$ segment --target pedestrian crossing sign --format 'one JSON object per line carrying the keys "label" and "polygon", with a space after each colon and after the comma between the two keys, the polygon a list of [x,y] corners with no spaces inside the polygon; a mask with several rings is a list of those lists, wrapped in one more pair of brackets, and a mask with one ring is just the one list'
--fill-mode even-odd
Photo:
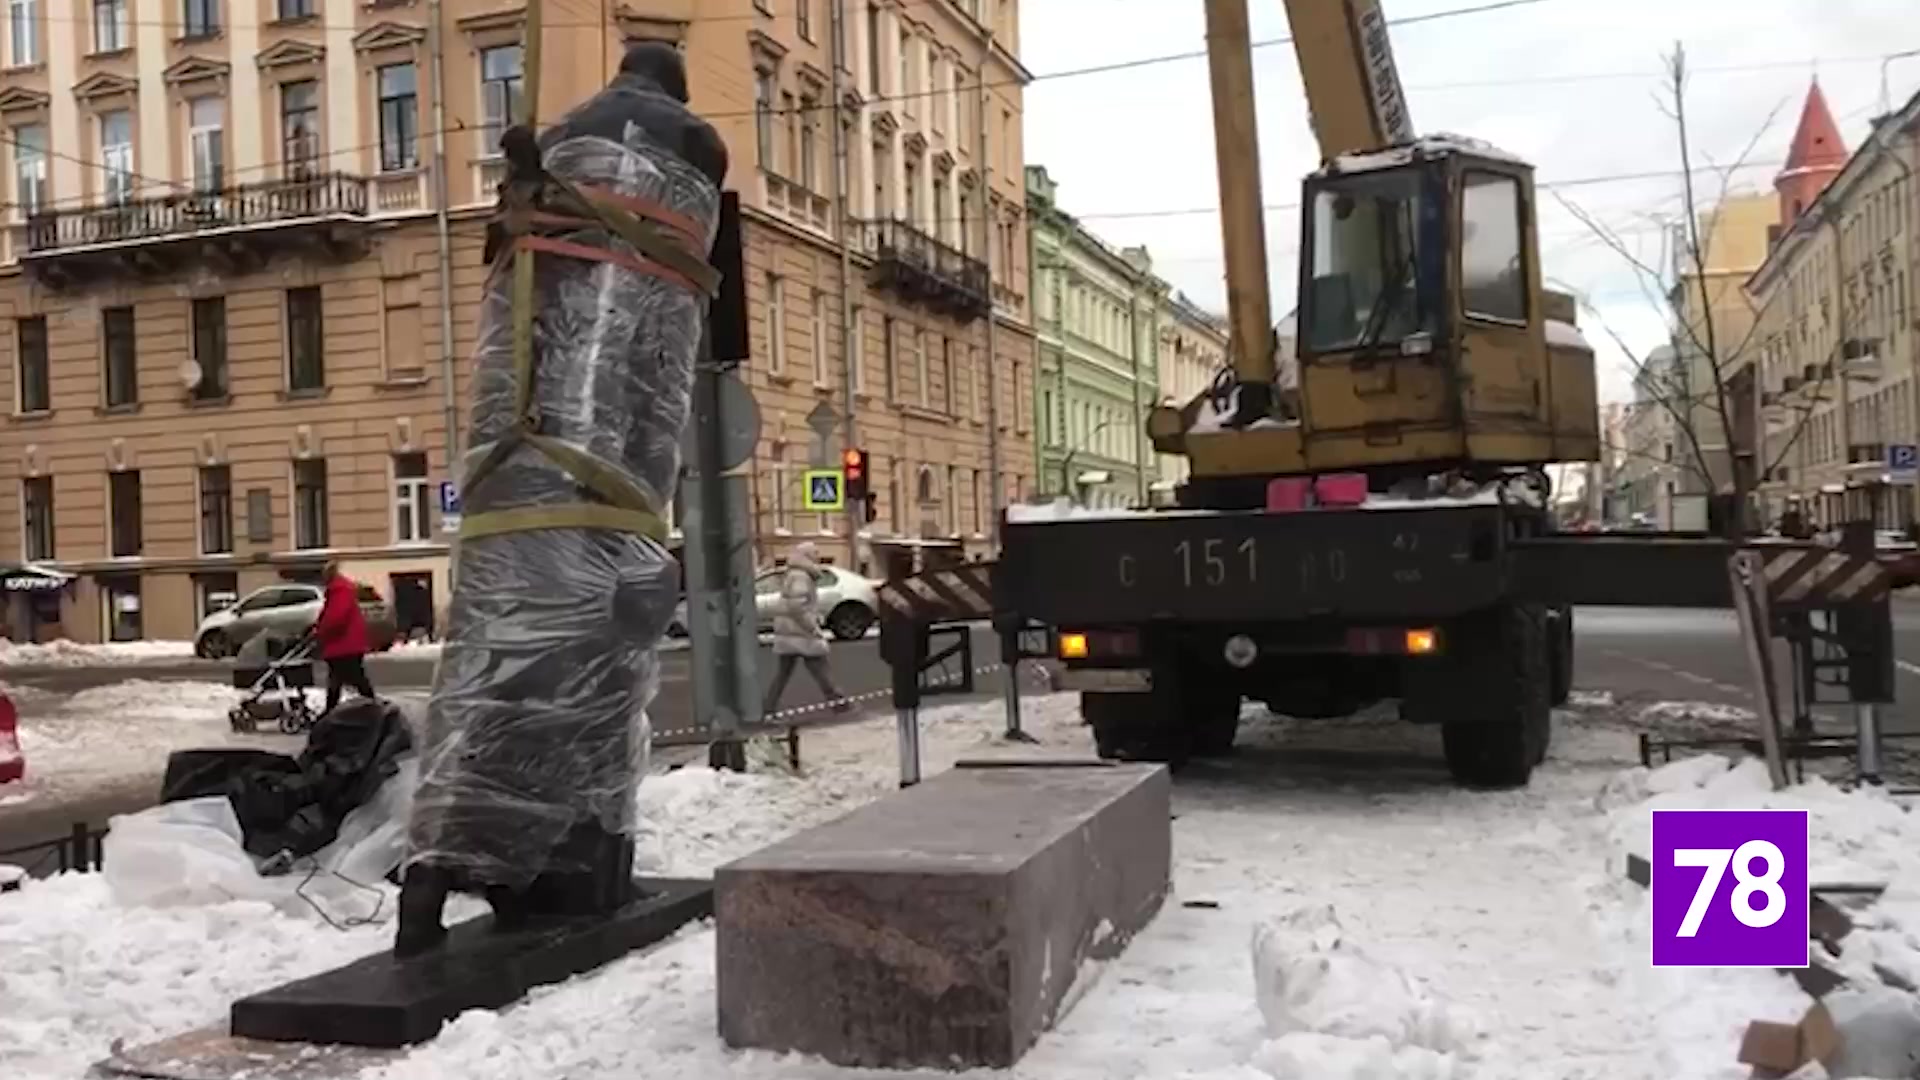
{"label": "pedestrian crossing sign", "polygon": [[839,469],[819,469],[806,471],[803,475],[803,508],[807,511],[823,512],[843,510],[845,505],[844,493],[845,489],[843,471]]}

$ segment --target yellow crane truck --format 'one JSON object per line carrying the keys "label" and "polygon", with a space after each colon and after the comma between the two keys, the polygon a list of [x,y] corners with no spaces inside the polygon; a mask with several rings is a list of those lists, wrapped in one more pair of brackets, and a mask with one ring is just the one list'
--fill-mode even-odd
{"label": "yellow crane truck", "polygon": [[[992,592],[1002,620],[1053,627],[1065,688],[1078,691],[1102,756],[1167,762],[1230,750],[1244,699],[1296,717],[1337,717],[1392,699],[1408,721],[1440,724],[1448,767],[1457,781],[1478,786],[1523,785],[1548,748],[1551,706],[1567,697],[1572,669],[1571,603],[1687,603],[1681,574],[1720,579],[1696,588],[1725,604],[1724,547],[1707,563],[1647,542],[1633,547],[1552,536],[1547,464],[1597,460],[1599,444],[1593,353],[1578,331],[1572,298],[1542,289],[1533,168],[1516,157],[1470,138],[1415,134],[1378,0],[1284,0],[1323,163],[1303,184],[1296,371],[1278,371],[1269,290],[1247,0],[1205,0],[1231,342],[1229,370],[1195,400],[1153,411],[1147,431],[1156,450],[1191,463],[1174,509],[1095,513],[1065,506],[1016,508],[1005,518]],[[1606,596],[1568,578],[1624,572],[1643,577]]]}

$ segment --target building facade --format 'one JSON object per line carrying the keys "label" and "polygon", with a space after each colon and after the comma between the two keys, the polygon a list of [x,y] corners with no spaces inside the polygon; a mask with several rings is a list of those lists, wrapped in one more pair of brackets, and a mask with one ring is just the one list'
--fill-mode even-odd
{"label": "building facade", "polygon": [[[1181,406],[1209,388],[1226,365],[1229,336],[1224,319],[1204,309],[1182,293],[1174,289],[1160,311],[1156,334],[1159,345],[1159,402]],[[1155,494],[1163,501],[1169,501],[1175,487],[1190,475],[1189,459],[1179,455],[1157,455]]]}
{"label": "building facade", "polygon": [[1146,414],[1160,399],[1158,314],[1166,305],[1168,286],[1155,276],[1145,248],[1116,249],[1086,229],[1059,205],[1057,185],[1042,166],[1027,166],[1027,195],[1036,282],[1037,360],[1034,398],[1041,421],[1039,445],[1041,492],[1069,496],[1091,507],[1146,506],[1155,480],[1156,457],[1145,433]]}
{"label": "building facade", "polygon": [[1802,119],[1786,169],[1777,180],[1782,225],[1764,263],[1746,284],[1758,317],[1754,393],[1761,419],[1755,455],[1765,474],[1759,489],[1769,518],[1796,509],[1820,527],[1868,517],[1887,529],[1909,529],[1915,520],[1916,489],[1912,475],[1895,469],[1889,448],[1920,442],[1920,382],[1914,368],[1920,357],[1912,283],[1920,272],[1920,183],[1920,95],[1875,122],[1866,143],[1849,157],[1816,86]]}
{"label": "building facade", "polygon": [[[16,2],[0,34],[0,349],[15,393],[0,438],[0,558],[73,576],[66,588],[9,603],[8,633],[46,639],[188,638],[205,611],[330,559],[413,608],[445,605],[449,557],[438,492],[456,473],[483,266],[483,228],[502,165],[493,147],[523,101],[523,6],[491,0],[205,0]],[[959,535],[978,548],[991,531],[993,478],[1006,501],[1031,488],[1031,331],[1027,313],[1017,8],[1010,0],[858,3],[854,0],[544,0],[543,120],[604,86],[630,41],[672,41],[687,54],[693,107],[723,132],[744,206],[752,353],[747,370],[763,419],[753,480],[762,556],[814,532],[826,557],[859,562],[844,542],[862,522],[805,520],[798,512],[798,470],[855,441],[872,451],[880,500],[869,534]],[[821,404],[833,408],[831,435],[816,436]]]}

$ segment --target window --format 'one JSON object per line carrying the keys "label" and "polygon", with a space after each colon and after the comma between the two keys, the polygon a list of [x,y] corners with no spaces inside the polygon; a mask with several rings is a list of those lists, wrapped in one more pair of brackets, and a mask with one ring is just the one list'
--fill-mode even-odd
{"label": "window", "polygon": [[200,549],[203,554],[231,554],[234,550],[234,519],[230,467],[225,465],[201,466],[198,477],[199,501],[199,533]]}
{"label": "window", "polygon": [[882,82],[881,77],[882,67],[881,56],[880,11],[878,3],[868,3],[866,11],[866,31],[868,87],[870,95],[878,98],[882,93]]}
{"label": "window", "polygon": [[109,474],[109,512],[110,554],[114,557],[134,557],[140,554],[143,546],[142,525],[141,474],[137,471],[118,471]]}
{"label": "window", "polygon": [[132,196],[134,176],[134,153],[132,113],[128,110],[122,109],[102,113],[98,118],[100,137],[104,192],[107,201],[117,204],[126,202]]}
{"label": "window", "polygon": [[798,178],[798,156],[800,141],[799,128],[800,114],[793,94],[784,92],[781,96],[781,114],[784,118],[787,130],[784,150],[783,175],[789,178]]}
{"label": "window", "polygon": [[221,128],[221,100],[217,98],[195,98],[186,103],[186,148],[194,166],[194,188],[208,192],[221,189],[221,179],[227,170],[227,139]]}
{"label": "window", "polygon": [[109,639],[115,642],[140,640],[143,636],[140,578],[136,575],[112,575],[99,579]]}
{"label": "window", "polygon": [[415,66],[411,62],[382,66],[376,70],[381,170],[387,172],[402,171],[417,167],[417,86]]}
{"label": "window", "polygon": [[512,44],[481,50],[482,152],[487,155],[498,154],[501,134],[524,112],[523,91],[523,46]]}
{"label": "window", "polygon": [[931,396],[929,382],[929,366],[927,357],[923,330],[917,326],[910,329],[909,339],[910,359],[915,370],[918,401],[922,407],[931,405]]}
{"label": "window", "polygon": [[961,487],[959,477],[960,471],[958,467],[949,465],[946,471],[946,488],[947,496],[946,503],[947,531],[949,535],[957,535],[960,531],[960,496]]}
{"label": "window", "polygon": [[768,374],[777,376],[785,374],[785,314],[782,293],[782,280],[777,274],[769,273],[765,277],[768,347]]}
{"label": "window", "polygon": [[304,550],[328,547],[329,541],[328,520],[327,469],[325,459],[307,459],[294,462],[294,548]]}
{"label": "window", "polygon": [[280,20],[287,20],[307,18],[311,17],[315,14],[314,5],[314,0],[278,0],[277,7],[277,15]]}
{"label": "window", "polygon": [[951,341],[943,334],[940,339],[940,356],[939,367],[942,385],[942,411],[949,415],[954,415],[955,394],[953,361],[951,351]]}
{"label": "window", "polygon": [[812,365],[814,386],[823,388],[829,386],[829,363],[827,355],[827,294],[822,290],[815,288],[811,297]]}
{"label": "window", "polygon": [[138,401],[137,364],[135,340],[134,309],[129,306],[103,309],[102,315],[105,406],[112,408],[135,405]]}
{"label": "window", "polygon": [[28,124],[12,129],[11,135],[13,166],[13,201],[17,203],[24,214],[30,215],[38,211],[47,201],[48,174],[47,127],[39,124]]}
{"label": "window", "polygon": [[394,534],[397,543],[425,542],[432,538],[430,517],[431,505],[427,456],[423,453],[414,452],[393,455],[394,485]]}
{"label": "window", "polygon": [[219,32],[219,0],[183,0],[183,38],[202,38],[211,36]]}
{"label": "window", "polygon": [[43,315],[16,320],[17,411],[28,414],[50,411],[50,376],[47,320]]}
{"label": "window", "polygon": [[52,477],[41,476],[24,479],[22,486],[23,553],[27,562],[55,559],[54,485]]}
{"label": "window", "polygon": [[194,299],[191,309],[191,327],[193,358],[199,370],[199,378],[192,391],[193,399],[201,401],[210,401],[224,399],[228,394],[227,319],[225,299],[221,297]]}
{"label": "window", "polygon": [[883,318],[883,348],[884,390],[887,401],[894,402],[898,400],[897,351],[898,329],[896,319],[890,315]]}
{"label": "window", "polygon": [[1462,209],[1461,293],[1463,307],[1467,315],[1503,321],[1525,322],[1527,318],[1527,266],[1524,259],[1520,186],[1515,178],[1491,173],[1467,172]]}
{"label": "window", "polygon": [[755,126],[759,168],[770,171],[774,160],[774,140],[773,117],[775,86],[775,74],[769,69],[757,69],[755,81]]}
{"label": "window", "polygon": [[816,184],[817,164],[817,141],[816,116],[819,105],[814,98],[808,97],[801,100],[798,113],[799,121],[799,164],[796,178],[803,187],[810,191],[820,190]]}
{"label": "window", "polygon": [[812,16],[815,0],[795,0],[796,27],[801,38],[810,42],[814,41]]}
{"label": "window", "polygon": [[982,501],[980,479],[981,474],[976,470],[970,477],[972,520],[972,532],[977,535],[983,534],[983,526]]}
{"label": "window", "polygon": [[[912,65],[912,51],[913,37],[907,29],[901,29],[898,38],[898,80],[896,84],[898,94],[905,95],[913,83],[911,75]],[[900,103],[903,111],[912,112],[912,101],[903,97]]]}
{"label": "window", "polygon": [[287,348],[287,384],[290,391],[310,391],[324,388],[325,382],[321,289],[315,285],[286,290]]}
{"label": "window", "polygon": [[94,52],[99,53],[116,52],[127,48],[127,0],[93,0],[93,18]]}
{"label": "window", "polygon": [[920,221],[919,180],[919,162],[910,157],[904,164],[903,177],[903,205],[900,211],[900,218],[911,224],[918,225]]}
{"label": "window", "polygon": [[789,532],[789,504],[787,490],[790,478],[787,465],[783,461],[776,460],[771,467],[771,479],[772,527],[775,533],[782,534]]}
{"label": "window", "polygon": [[846,351],[846,360],[850,368],[850,377],[854,394],[865,393],[864,361],[864,310],[860,305],[854,305],[851,310],[850,324],[851,334]]}
{"label": "window", "polygon": [[9,36],[10,42],[9,63],[14,66],[29,66],[38,63],[38,0],[9,0]]}
{"label": "window", "polygon": [[238,582],[236,573],[205,573],[193,575],[193,581],[198,602],[199,617],[203,619],[234,605],[238,599]]}
{"label": "window", "polygon": [[936,176],[932,183],[933,202],[932,219],[934,227],[934,236],[944,242],[949,242],[952,223],[947,212],[948,204],[948,187],[944,177]]}
{"label": "window", "polygon": [[280,87],[282,152],[289,177],[304,178],[312,175],[319,157],[321,132],[317,81],[303,80],[284,84]]}

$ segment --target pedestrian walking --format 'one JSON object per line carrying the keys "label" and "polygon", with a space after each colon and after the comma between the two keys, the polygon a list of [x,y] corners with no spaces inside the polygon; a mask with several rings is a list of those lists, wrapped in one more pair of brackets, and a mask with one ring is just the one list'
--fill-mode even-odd
{"label": "pedestrian walking", "polygon": [[351,687],[364,698],[373,699],[376,695],[365,667],[365,657],[371,649],[369,630],[359,604],[357,584],[341,571],[337,563],[328,563],[324,572],[324,597],[322,609],[314,625],[313,633],[328,671],[325,705],[321,715],[325,716],[337,708],[344,688]]}
{"label": "pedestrian walking", "polygon": [[776,710],[786,687],[797,666],[804,663],[809,674],[837,712],[846,712],[851,705],[833,684],[828,661],[829,647],[822,624],[817,580],[817,552],[812,542],[801,542],[790,553],[773,609],[774,651],[776,659],[776,671],[763,705],[763,716],[771,716]]}

